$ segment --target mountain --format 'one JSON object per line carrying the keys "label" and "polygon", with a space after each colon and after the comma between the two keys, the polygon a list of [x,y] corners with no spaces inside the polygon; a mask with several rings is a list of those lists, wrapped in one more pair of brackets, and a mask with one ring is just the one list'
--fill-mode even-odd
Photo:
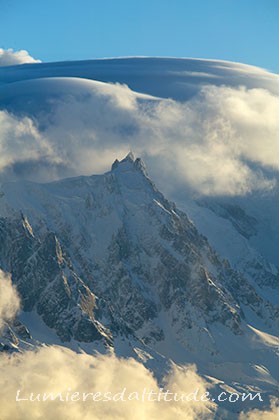
{"label": "mountain", "polygon": [[[172,364],[196,363],[200,375],[210,382],[217,395],[222,390],[263,392],[267,406],[269,396],[275,396],[278,388],[278,288],[279,273],[278,174],[277,143],[278,76],[252,66],[215,60],[156,58],[130,58],[54,63],[40,63],[0,68],[0,269],[12,275],[12,280],[21,297],[22,311],[13,322],[6,322],[0,341],[0,351],[17,352],[46,345],[59,344],[79,352],[96,353],[114,353],[118,356],[133,357],[149,368],[159,380]],[[110,171],[104,173],[115,158],[126,154],[132,149],[147,162],[149,176],[144,162],[130,153],[122,160],[115,160]],[[240,412],[244,405],[223,404],[229,411]],[[246,404],[249,410],[255,402]]]}
{"label": "mountain", "polygon": [[[229,262],[220,258],[206,239],[183,212],[161,194],[148,176],[144,163],[130,153],[125,159],[114,162],[111,170],[103,175],[72,178],[44,184],[25,181],[2,183],[1,188],[0,211],[0,268],[10,273],[21,297],[23,312],[18,321],[26,326],[32,339],[24,332],[17,340],[32,345],[44,340],[50,344],[56,341],[51,337],[56,336],[63,345],[92,352],[97,349],[102,352],[113,351],[120,355],[132,354],[156,372],[171,361],[180,364],[195,362],[202,374],[217,378],[236,389],[255,386],[272,395],[276,386],[276,327],[278,320],[278,308],[250,278],[232,268]],[[241,385],[239,374],[244,379]]]}

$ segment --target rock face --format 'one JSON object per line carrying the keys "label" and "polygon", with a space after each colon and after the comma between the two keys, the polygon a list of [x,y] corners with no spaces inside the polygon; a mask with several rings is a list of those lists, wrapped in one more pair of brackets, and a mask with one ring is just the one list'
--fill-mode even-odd
{"label": "rock face", "polygon": [[32,338],[28,330],[19,320],[15,319],[13,322],[5,323],[2,327],[0,339],[0,352],[6,352],[10,353],[17,352],[19,347],[24,347],[24,343],[29,345]]}
{"label": "rock face", "polygon": [[36,310],[48,327],[54,328],[61,341],[68,341],[72,338],[82,341],[89,342],[103,338],[108,339],[102,326],[95,320],[94,313],[97,305],[95,296],[73,270],[69,259],[63,255],[60,244],[54,233],[48,232],[40,239],[35,236],[26,218],[21,215],[17,218],[10,219],[0,218],[1,267],[12,274],[13,283],[15,284],[20,295],[23,311],[29,311]]}

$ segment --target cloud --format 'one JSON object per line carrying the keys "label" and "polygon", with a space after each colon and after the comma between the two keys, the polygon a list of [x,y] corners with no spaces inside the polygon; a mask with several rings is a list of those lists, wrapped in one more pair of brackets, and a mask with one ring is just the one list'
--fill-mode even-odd
{"label": "cloud", "polygon": [[[202,89],[199,96],[185,105],[179,105],[177,112],[173,112],[177,121],[173,121],[173,126],[177,127],[176,132],[170,135],[166,134],[164,138],[172,138],[169,152],[165,147],[161,155],[168,165],[176,168],[177,178],[189,185],[196,191],[202,194],[211,195],[225,194],[229,195],[246,194],[254,190],[269,189],[275,185],[275,179],[279,170],[279,162],[278,158],[279,148],[277,137],[279,126],[277,115],[279,111],[279,97],[261,89],[254,89],[218,87],[209,86]],[[165,120],[164,113],[168,116],[165,109],[160,119]],[[271,171],[274,175],[270,176]]]}
{"label": "cloud", "polygon": [[5,174],[25,176],[31,179],[44,180],[73,175],[98,173],[108,170],[115,158],[120,158],[131,150],[145,159],[152,176],[159,187],[164,186],[165,192],[174,191],[179,187],[206,195],[231,195],[246,194],[256,190],[270,190],[275,186],[279,168],[279,145],[278,141],[279,123],[279,97],[263,89],[255,89],[208,86],[202,88],[200,93],[187,102],[183,103],[172,100],[150,98],[136,95],[126,86],[108,84],[89,81],[83,81],[82,90],[80,79],[56,79],[54,87],[47,81],[40,81],[43,92],[48,91],[50,96],[43,100],[41,96],[36,119],[16,117],[1,111],[0,116],[0,148],[1,152],[0,167]]}
{"label": "cloud", "polygon": [[272,400],[270,410],[262,411],[256,409],[251,411],[247,413],[243,413],[241,414],[239,419],[242,420],[277,420],[279,417],[279,407],[278,402],[275,401],[277,400]]}
{"label": "cloud", "polygon": [[3,66],[11,66],[20,64],[31,63],[37,63],[42,61],[35,59],[29,55],[29,53],[25,50],[14,51],[13,49],[9,49],[5,50],[1,48],[0,49],[0,67]]}
{"label": "cloud", "polygon": [[11,320],[14,318],[20,307],[20,300],[16,290],[12,284],[10,276],[6,274],[0,269],[0,333],[5,323],[6,322]]}
{"label": "cloud", "polygon": [[37,176],[42,179],[46,177],[49,167],[55,168],[55,176],[59,175],[59,168],[63,166],[63,176],[66,172],[66,169],[58,154],[54,154],[49,140],[42,135],[31,118],[25,117],[17,117],[5,111],[0,111],[0,177],[11,179],[23,177],[28,177],[29,172],[33,177]]}
{"label": "cloud", "polygon": [[[32,392],[36,395],[46,393],[61,393],[65,397],[67,393],[77,392],[81,393],[111,392],[112,396],[126,388],[124,395],[125,399],[132,392],[138,392],[141,397],[144,387],[147,391],[160,392],[160,387],[150,371],[133,359],[121,359],[114,356],[91,356],[87,354],[77,354],[65,348],[52,346],[43,348],[34,352],[27,352],[10,356],[6,355],[1,356],[0,372],[1,394],[0,398],[1,410],[1,420],[7,420],[13,418],[29,419],[48,418],[83,420],[115,419],[128,420],[156,419],[169,420],[176,418],[188,420],[199,418],[212,418],[215,406],[212,402],[190,401],[151,402],[146,400],[144,402],[136,400],[136,394],[133,394],[135,400],[127,401],[102,401],[94,402],[90,397],[87,401],[65,402],[48,400],[44,402],[15,401],[17,390],[20,390],[19,398],[28,398]],[[165,379],[164,391],[189,394],[197,390],[200,397],[206,390],[207,384],[196,372],[193,366],[182,368],[175,368]]]}

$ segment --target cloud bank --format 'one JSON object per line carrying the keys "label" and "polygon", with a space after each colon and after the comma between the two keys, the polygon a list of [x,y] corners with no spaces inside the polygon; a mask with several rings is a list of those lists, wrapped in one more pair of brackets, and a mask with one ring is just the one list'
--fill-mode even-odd
{"label": "cloud bank", "polygon": [[263,89],[255,89],[209,86],[203,87],[198,95],[184,103],[171,100],[150,98],[137,95],[127,87],[77,79],[56,79],[55,83],[42,79],[36,89],[49,92],[48,98],[32,93],[33,107],[40,110],[31,117],[17,117],[4,111],[0,112],[0,170],[3,174],[38,180],[49,180],[65,176],[98,173],[108,170],[115,158],[121,158],[131,150],[145,159],[151,174],[157,184],[170,191],[180,187],[205,195],[244,195],[256,190],[269,190],[275,187],[279,169],[279,144],[278,140],[279,124],[279,97]]}
{"label": "cloud bank", "polygon": [[[11,356],[1,355],[0,374],[1,392],[0,399],[2,420],[8,420],[12,418],[28,419],[50,418],[76,420],[99,420],[103,419],[112,420],[118,419],[125,420],[159,419],[166,420],[172,420],[176,418],[188,420],[212,418],[214,407],[212,402],[182,401],[159,402],[155,401],[138,401],[134,393],[131,401],[93,401],[89,398],[85,401],[67,402],[53,401],[49,400],[44,402],[15,401],[17,390],[21,390],[19,398],[28,398],[32,392],[36,395],[45,393],[64,394],[76,392],[83,393],[110,392],[114,395],[126,388],[125,395],[135,392],[142,393],[144,388],[149,391],[160,392],[160,386],[150,372],[142,365],[132,359],[120,359],[113,356],[91,356],[87,354],[77,354],[67,349],[60,347],[46,347],[34,352],[27,352]],[[175,369],[165,378],[164,390],[187,394],[199,389],[199,396],[206,392],[206,382],[198,375],[193,367]]]}
{"label": "cloud bank", "polygon": [[37,63],[41,61],[36,59],[35,59],[25,50],[14,51],[13,49],[7,49],[7,50],[0,48],[0,67],[18,65],[18,64],[33,63]]}
{"label": "cloud bank", "polygon": [[0,269],[0,334],[6,322],[11,320],[14,318],[20,307],[20,300],[16,290],[12,284],[10,276],[6,274]]}

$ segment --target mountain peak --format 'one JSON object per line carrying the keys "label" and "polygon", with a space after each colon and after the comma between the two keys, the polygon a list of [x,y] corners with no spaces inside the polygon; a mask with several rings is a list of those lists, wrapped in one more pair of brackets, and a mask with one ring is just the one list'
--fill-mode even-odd
{"label": "mountain peak", "polygon": [[111,170],[113,171],[121,165],[125,166],[128,164],[133,168],[139,170],[145,175],[147,175],[146,171],[146,167],[144,163],[141,158],[135,158],[134,154],[130,151],[125,158],[123,158],[120,162],[117,158],[112,165]]}
{"label": "mountain peak", "polygon": [[130,151],[127,155],[122,161],[123,163],[123,161],[127,161],[134,162],[135,160],[135,159],[134,155],[132,151]]}

